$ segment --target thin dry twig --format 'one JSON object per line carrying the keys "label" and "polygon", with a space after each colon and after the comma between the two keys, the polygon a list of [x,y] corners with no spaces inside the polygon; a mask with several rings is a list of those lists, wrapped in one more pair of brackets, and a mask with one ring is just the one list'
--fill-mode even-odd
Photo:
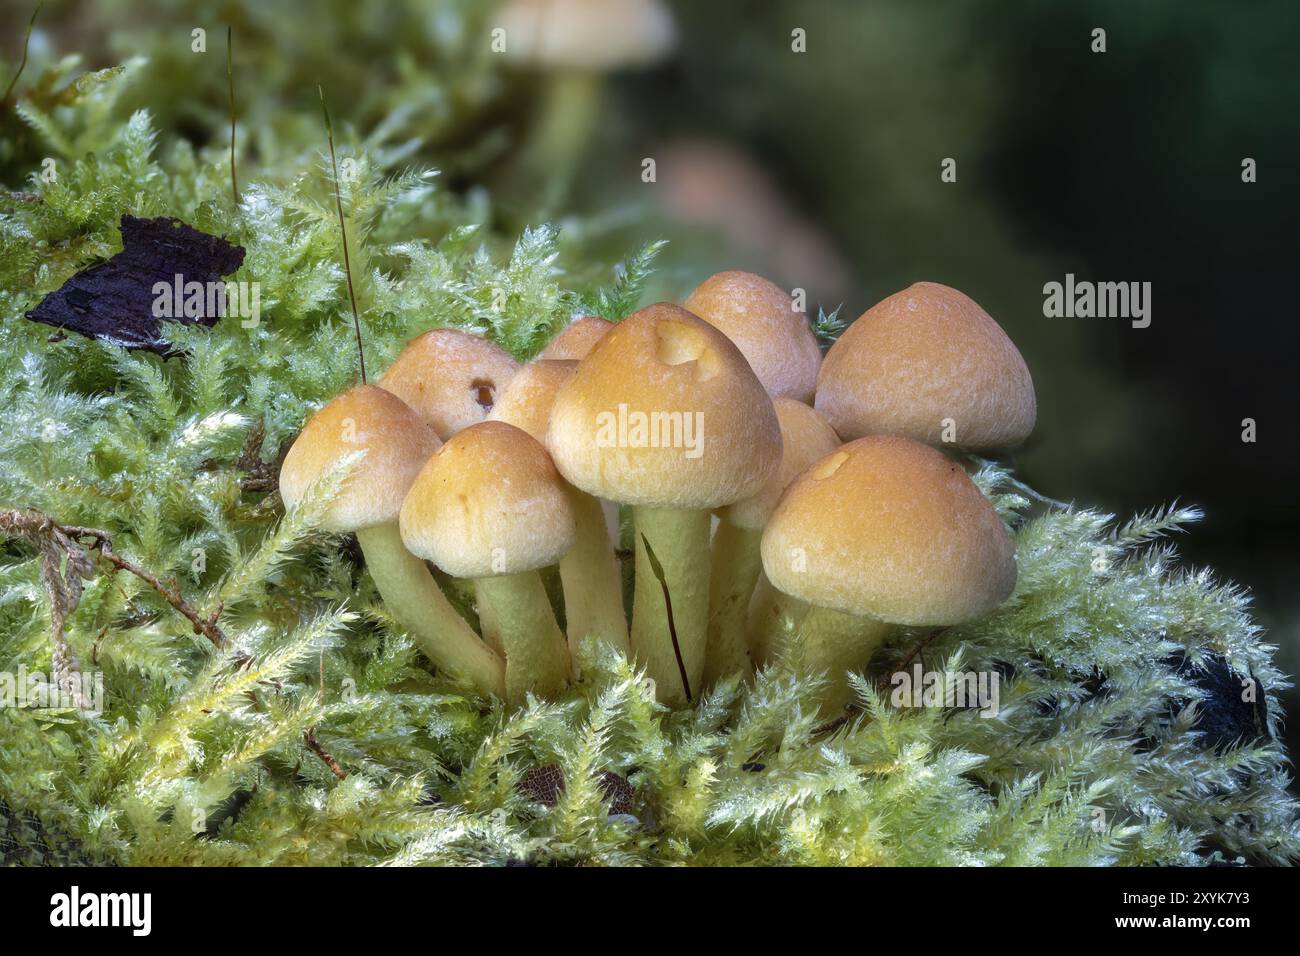
{"label": "thin dry twig", "polygon": [[233,73],[232,27],[228,25],[227,32],[227,69],[230,119],[230,149],[229,153],[232,196],[236,210],[240,205],[240,197],[237,182],[235,153],[236,139],[236,120]]}
{"label": "thin dry twig", "polygon": [[[859,712],[860,708],[853,704],[848,704],[843,713],[829,721],[816,727],[812,732],[814,736],[821,736],[837,730],[849,720],[853,714]],[[904,670],[919,653],[949,628],[941,627],[933,630],[928,635],[909,651],[896,667],[897,671]]]}
{"label": "thin dry twig", "polygon": [[116,568],[129,572],[147,583],[156,591],[177,611],[190,621],[196,634],[205,635],[218,649],[225,649],[227,641],[217,622],[223,609],[220,603],[210,617],[203,617],[183,598],[174,579],[165,583],[145,569],[122,557],[112,550],[111,539],[95,529],[76,529],[86,536],[95,538],[90,546]]}
{"label": "thin dry twig", "polygon": [[0,106],[7,106],[11,95],[28,62],[30,41],[36,19],[43,5],[44,0],[37,4],[32,14],[28,24],[23,46],[21,60],[16,72],[11,79],[0,102]]}
{"label": "thin dry twig", "polygon": [[341,197],[341,188],[335,151],[332,123],[324,95],[322,86],[317,85],[327,133],[327,138],[332,167],[337,211],[340,225],[342,245],[343,261],[357,345],[361,384],[367,384],[367,378],[359,316],[350,263],[345,220]]}
{"label": "thin dry twig", "polygon": [[[111,535],[101,529],[63,524],[36,509],[0,511],[0,532],[31,542],[39,552],[42,579],[49,594],[51,606],[54,675],[57,683],[80,708],[88,708],[79,677],[80,665],[64,634],[65,621],[78,605],[82,594],[82,581],[94,576],[94,553],[118,570],[127,571],[147,583],[192,624],[196,633],[205,636],[219,649],[227,648],[229,642],[217,624],[223,606],[219,604],[210,617],[201,616],[182,596],[174,580],[165,584],[154,574],[113,551]],[[340,781],[347,776],[333,756],[317,741],[313,729],[303,734],[306,743]],[[92,654],[97,663],[99,647],[109,629],[103,628],[92,645]],[[252,659],[246,655],[238,655],[231,660],[235,667],[247,667]]]}
{"label": "thin dry twig", "polygon": [[333,756],[320,744],[315,735],[314,728],[304,731],[304,742],[329,768],[334,775],[340,780],[345,780],[348,774],[341,767]]}
{"label": "thin dry twig", "polygon": [[[60,523],[37,509],[0,511],[0,531],[22,537],[36,545],[41,554],[42,574],[50,594],[56,637],[56,653],[67,615],[76,609],[81,597],[81,580],[90,578],[95,573],[91,551],[116,568],[132,574],[150,586],[193,625],[195,633],[203,635],[219,649],[224,649],[229,643],[217,623],[222,609],[220,605],[211,617],[203,617],[184,598],[174,580],[165,583],[152,573],[115,552],[108,532],[98,529]],[[57,573],[64,555],[67,562],[67,574]]]}
{"label": "thin dry twig", "polygon": [[671,594],[662,565],[653,550],[646,536],[642,533],[641,540],[652,570],[661,586],[664,598],[669,636],[687,702],[693,702],[692,691],[682,654],[676,629]]}
{"label": "thin dry twig", "polygon": [[36,512],[0,511],[0,530],[28,541],[37,548],[41,579],[50,600],[52,656],[52,672],[55,684],[78,709],[88,709],[80,678],[80,663],[65,634],[66,620],[79,604],[83,592],[82,582],[94,574],[93,562],[83,549],[75,545],[60,528],[47,517]]}
{"label": "thin dry twig", "polygon": [[896,669],[900,671],[905,669],[908,664],[927,646],[948,629],[946,626],[937,628],[930,633],[911,650],[899,663]]}

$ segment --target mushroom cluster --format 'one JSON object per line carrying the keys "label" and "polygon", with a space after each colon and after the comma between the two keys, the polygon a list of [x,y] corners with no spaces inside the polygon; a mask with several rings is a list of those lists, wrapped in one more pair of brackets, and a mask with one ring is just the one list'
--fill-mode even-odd
{"label": "mushroom cluster", "polygon": [[[1020,354],[997,323],[966,295],[940,284],[919,283],[885,299],[851,324],[824,358],[806,318],[786,292],[760,276],[736,271],[713,275],[678,305],[658,302],[615,324],[594,316],[579,317],[525,366],[486,339],[442,328],[413,339],[376,386],[362,384],[331,400],[308,421],[285,459],[280,484],[287,508],[298,508],[315,482],[350,455],[359,459],[324,512],[323,531],[355,532],[373,580],[392,615],[438,668],[510,704],[558,695],[574,680],[582,642],[603,641],[635,659],[666,704],[687,703],[729,674],[748,675],[790,634],[807,667],[827,674],[822,713],[836,714],[852,699],[848,674],[862,671],[896,626],[949,626],[986,614],[1010,596],[1017,577],[1009,532],[967,473],[965,453],[1013,447],[1032,431],[1036,410],[1032,380]],[[631,519],[630,555],[617,551],[621,508]],[[471,595],[476,617],[459,613],[443,588]],[[621,556],[635,561],[630,607],[625,606]],[[560,600],[547,589],[557,570]]]}

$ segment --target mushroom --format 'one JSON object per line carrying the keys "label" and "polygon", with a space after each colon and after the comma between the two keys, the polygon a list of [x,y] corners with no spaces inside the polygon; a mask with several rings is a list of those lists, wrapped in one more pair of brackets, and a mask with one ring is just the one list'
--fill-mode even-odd
{"label": "mushroom", "polygon": [[774,396],[785,396],[807,403],[812,403],[822,356],[816,338],[804,314],[794,309],[792,296],[763,277],[743,271],[726,271],[714,275],[699,285],[685,300],[684,307],[719,329],[737,345],[768,392]]}
{"label": "mushroom", "polygon": [[559,561],[574,543],[574,520],[565,489],[547,451],[524,431],[503,422],[487,421],[462,429],[428,460],[415,479],[401,507],[399,522],[402,540],[413,553],[430,560],[452,576],[473,580],[484,604],[479,607],[484,628],[496,629],[505,652],[505,697],[518,705],[529,691],[551,698],[567,685],[570,656],[538,570]]}
{"label": "mushroom", "polygon": [[719,236],[724,246],[751,261],[787,276],[799,276],[802,285],[832,299],[842,295],[849,283],[850,270],[842,254],[821,228],[814,224],[753,153],[724,140],[687,134],[655,145],[658,183],[652,192],[655,203],[669,222],[697,234],[706,231]]}
{"label": "mushroom", "polygon": [[719,523],[713,535],[708,634],[704,680],[706,687],[732,672],[748,672],[751,663],[746,646],[746,617],[753,591],[762,571],[760,544],[763,530],[783,491],[800,472],[841,444],[834,431],[814,409],[795,399],[776,396],[773,401],[780,427],[783,447],[780,465],[753,496],[718,510]]}
{"label": "mushroom", "polygon": [[438,437],[405,403],[382,388],[361,384],[339,395],[311,417],[285,457],[280,476],[280,490],[287,509],[293,512],[303,501],[314,482],[352,453],[364,452],[364,459],[344,479],[337,496],[331,501],[319,525],[323,531],[355,531],[371,575],[390,613],[410,634],[422,651],[440,668],[471,682],[482,694],[504,696],[504,664],[448,602],[423,562],[404,548],[397,526],[401,504],[422,466],[441,446]]}
{"label": "mushroom", "polygon": [[567,189],[579,156],[583,153],[600,107],[602,74],[619,69],[649,66],[666,56],[675,46],[676,28],[672,12],[661,0],[513,0],[500,9],[497,22],[505,40],[504,54],[510,61],[546,71],[545,94],[534,140],[527,152],[536,175],[546,172],[548,201],[554,201]]}
{"label": "mushroom", "polygon": [[561,385],[571,376],[578,365],[576,360],[539,358],[521,367],[520,371],[501,392],[488,420],[503,421],[523,430],[540,443],[545,445],[550,416],[555,397]]}
{"label": "mushroom", "polygon": [[559,389],[551,415],[548,443],[561,475],[587,493],[632,506],[636,536],[634,597],[630,645],[666,703],[690,700],[703,674],[708,614],[710,511],[754,495],[777,467],[780,457],[780,426],[771,401],[737,347],[714,327],[676,305],[661,303],[639,310],[606,334]]}
{"label": "mushroom", "polygon": [[970,451],[1013,447],[1030,435],[1036,419],[1036,401],[1031,375],[1018,350],[998,324],[975,302],[954,288],[923,281],[886,298],[850,324],[827,354],[818,379],[815,405],[845,441],[873,434],[901,435],[936,446],[945,444]]}
{"label": "mushroom", "polygon": [[575,320],[553,338],[540,354],[539,358],[549,360],[571,359],[580,360],[586,357],[597,342],[615,325],[601,317],[587,316]]}
{"label": "mushroom", "polygon": [[1016,563],[1009,533],[989,501],[958,464],[930,447],[903,437],[873,436],[846,444],[810,466],[789,486],[770,518],[761,543],[763,567],[774,588],[811,604],[797,631],[807,667],[828,672],[831,682],[822,702],[825,715],[836,713],[852,698],[845,672],[861,670],[896,625],[950,626],[987,614],[1010,596],[1016,581]]}
{"label": "mushroom", "polygon": [[444,442],[463,428],[485,419],[495,403],[497,396],[519,369],[518,363],[498,345],[486,339],[455,329],[442,328],[429,331],[412,340],[386,372],[379,384],[407,403],[431,426]]}
{"label": "mushroom", "polygon": [[670,9],[659,0],[513,0],[501,9],[498,22],[506,37],[505,55],[510,59],[559,71],[592,73],[626,67],[647,66],[659,60],[672,50],[676,36],[675,23]]}
{"label": "mushroom", "polygon": [[[611,542],[601,501],[565,481],[575,525],[575,544],[559,561],[559,571],[563,589],[570,652],[575,654],[583,640],[590,638],[606,641],[625,653],[629,651],[627,621],[623,603],[620,567]],[[571,376],[578,365],[576,361],[539,359],[524,366],[501,394],[489,420],[506,422],[525,431],[540,443],[545,444],[551,411],[559,387]]]}

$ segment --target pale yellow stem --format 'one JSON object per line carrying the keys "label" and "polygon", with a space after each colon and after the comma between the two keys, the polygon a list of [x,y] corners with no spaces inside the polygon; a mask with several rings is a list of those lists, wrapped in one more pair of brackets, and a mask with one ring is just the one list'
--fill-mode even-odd
{"label": "pale yellow stem", "polygon": [[785,640],[794,638],[809,608],[807,603],[781,592],[772,586],[764,574],[760,574],[748,611],[747,634],[750,658],[755,668],[766,666],[777,652]]}
{"label": "pale yellow stem", "polygon": [[583,640],[592,639],[607,642],[625,654],[629,653],[628,624],[623,604],[620,568],[610,540],[601,500],[570,486],[569,497],[575,521],[575,544],[560,561],[559,570],[562,583],[569,648],[575,655]]}
{"label": "pale yellow stem", "polygon": [[[654,682],[659,701],[676,705],[697,698],[701,688],[707,637],[710,512],[703,510],[660,509],[638,506],[634,508],[636,569],[631,644],[637,659]],[[671,605],[671,626],[664,591],[646,552],[644,540],[648,540],[663,571]]]}
{"label": "pale yellow stem", "polygon": [[478,616],[479,628],[486,643],[504,658],[505,650],[502,641],[500,624],[487,600],[481,581],[463,581],[462,583],[468,585],[473,595],[474,606]]}
{"label": "pale yellow stem", "polygon": [[565,638],[557,623],[541,578],[537,570],[477,579],[481,620],[485,614],[499,632],[506,657],[505,681],[507,701],[516,705],[523,703],[528,692],[552,700],[564,690],[570,676],[570,658]]}
{"label": "pale yellow stem", "polygon": [[822,607],[812,607],[803,619],[799,632],[805,666],[809,671],[825,673],[830,682],[821,699],[821,715],[830,719],[841,713],[854,696],[848,681],[848,673],[860,673],[865,669],[874,653],[893,631],[893,626],[870,618],[852,615]]}
{"label": "pale yellow stem", "polygon": [[483,694],[505,697],[505,666],[500,657],[485,644],[448,601],[424,562],[404,548],[396,521],[359,531],[357,535],[368,569],[390,613],[410,634],[415,643],[437,667],[471,682]]}
{"label": "pale yellow stem", "polygon": [[739,673],[747,677],[752,671],[745,634],[747,616],[750,600],[762,569],[760,547],[762,530],[744,529],[724,520],[719,525],[713,537],[710,588],[709,616],[704,681],[707,688],[730,674]]}

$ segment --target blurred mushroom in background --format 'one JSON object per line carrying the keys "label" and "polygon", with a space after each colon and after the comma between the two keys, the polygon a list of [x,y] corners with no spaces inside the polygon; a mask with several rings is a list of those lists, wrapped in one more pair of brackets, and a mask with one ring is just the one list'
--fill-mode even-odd
{"label": "blurred mushroom in background", "polygon": [[667,57],[675,49],[677,30],[672,11],[660,0],[513,0],[502,7],[497,19],[507,58],[521,67],[542,73],[545,86],[540,114],[523,158],[523,179],[542,191],[542,209],[550,209],[565,196],[600,111],[604,76],[617,70],[649,67]]}
{"label": "blurred mushroom in background", "polygon": [[777,276],[780,280],[809,290],[809,301],[831,301],[844,296],[849,286],[849,270],[843,257],[825,234],[812,223],[780,189],[770,174],[755,160],[730,144],[686,137],[669,143],[655,151],[658,161],[656,198],[666,218],[687,227],[717,229],[726,243],[760,274]]}

